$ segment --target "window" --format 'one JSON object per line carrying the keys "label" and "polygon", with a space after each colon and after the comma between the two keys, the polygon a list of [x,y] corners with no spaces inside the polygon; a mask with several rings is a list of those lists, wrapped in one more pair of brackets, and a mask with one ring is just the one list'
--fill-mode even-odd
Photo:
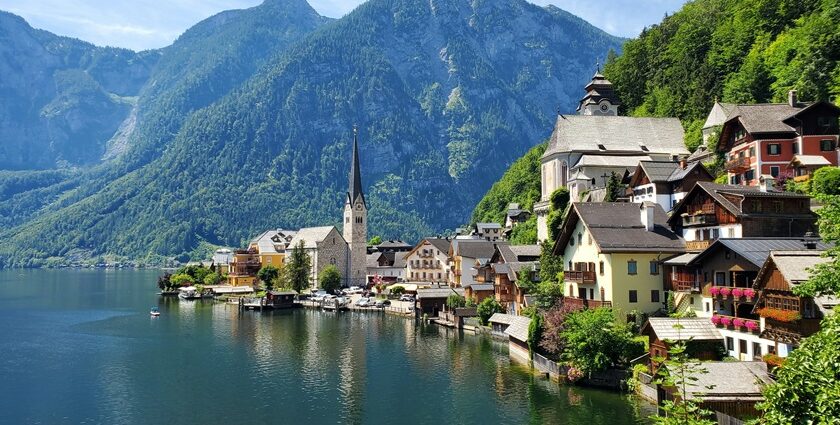
{"label": "window", "polygon": [[781,145],[777,143],[772,143],[767,145],[767,154],[770,155],[780,155],[781,153]]}
{"label": "window", "polygon": [[707,302],[703,304],[705,304],[705,312],[710,312],[710,304],[711,303]]}
{"label": "window", "polygon": [[755,147],[750,147],[749,150],[749,157],[754,157],[756,156]]}
{"label": "window", "polygon": [[573,270],[573,264],[571,260],[568,263],[568,270]]}
{"label": "window", "polygon": [[744,173],[744,179],[745,181],[749,181],[753,180],[755,175],[755,172],[752,168]]}
{"label": "window", "polygon": [[770,169],[770,173],[772,177],[776,178],[779,176],[780,172],[780,167],[778,166],[771,166]]}
{"label": "window", "polygon": [[820,143],[820,150],[823,151],[832,151],[835,149],[835,145],[833,140],[827,139],[825,140],[821,140]]}
{"label": "window", "polygon": [[628,274],[632,275],[636,275],[637,273],[637,262],[634,260],[629,260],[627,264],[628,266]]}
{"label": "window", "polygon": [[726,346],[727,350],[732,351],[734,350],[734,339],[731,337],[726,337]]}
{"label": "window", "polygon": [[747,352],[747,341],[742,339],[739,339],[739,354],[746,354]]}
{"label": "window", "polygon": [[752,342],[753,355],[753,359],[756,360],[761,360],[761,344],[756,342]]}
{"label": "window", "polygon": [[657,303],[660,302],[660,291],[658,290],[651,290],[651,302]]}
{"label": "window", "polygon": [[795,142],[792,145],[792,153],[795,155],[799,154],[799,144]]}
{"label": "window", "polygon": [[580,232],[578,235],[578,244],[581,245],[582,245],[582,235]]}
{"label": "window", "polygon": [[658,263],[655,261],[650,261],[650,268],[649,270],[651,275],[658,275],[659,273]]}
{"label": "window", "polygon": [[588,245],[592,245],[593,243],[593,239],[591,234],[588,234]]}
{"label": "window", "polygon": [[734,185],[739,185],[741,181],[741,179],[740,175],[735,175],[730,178],[730,183]]}
{"label": "window", "polygon": [[599,274],[603,276],[605,272],[605,266],[604,261],[600,261],[599,264]]}
{"label": "window", "polygon": [[734,228],[730,228],[726,230],[729,238],[734,238],[735,236],[735,230]]}
{"label": "window", "polygon": [[629,290],[629,302],[632,303],[636,303],[637,301],[637,291],[635,290]]}
{"label": "window", "polygon": [[570,246],[574,246],[575,245],[575,241],[573,235],[570,239],[569,237],[569,244]]}
{"label": "window", "polygon": [[345,223],[349,223],[350,221],[350,217],[348,216],[349,217],[345,217]]}
{"label": "window", "polygon": [[715,286],[726,286],[726,273],[724,272],[716,272],[715,275]]}
{"label": "window", "polygon": [[594,301],[594,288],[590,288],[589,291],[589,299],[593,299]]}

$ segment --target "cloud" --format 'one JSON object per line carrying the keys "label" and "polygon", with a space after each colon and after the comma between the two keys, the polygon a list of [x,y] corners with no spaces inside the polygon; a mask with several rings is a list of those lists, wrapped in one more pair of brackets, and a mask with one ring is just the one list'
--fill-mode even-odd
{"label": "cloud", "polygon": [[[187,29],[199,21],[224,10],[245,8],[258,5],[262,0],[21,0],[4,0],[2,8],[23,17],[33,26],[62,35],[74,37],[97,44],[124,47],[136,50],[164,47],[170,44]],[[665,13],[671,13],[679,9],[686,0],[532,0],[535,4],[544,5],[553,4],[582,18],[612,34],[628,37],[636,36],[644,27],[660,21]],[[352,11],[363,0],[309,0],[314,9],[325,16],[340,17]]]}

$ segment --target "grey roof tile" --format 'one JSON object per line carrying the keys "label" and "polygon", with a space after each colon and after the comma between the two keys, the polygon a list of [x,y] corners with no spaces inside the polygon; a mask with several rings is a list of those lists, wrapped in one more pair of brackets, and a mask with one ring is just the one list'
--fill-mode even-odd
{"label": "grey roof tile", "polygon": [[[543,157],[561,152],[580,151],[599,151],[598,144],[604,145],[607,151],[620,152],[637,152],[642,155],[650,153],[679,154],[689,155],[683,141],[684,131],[678,118],[648,118],[617,116],[573,116],[558,116],[549,145]],[[643,144],[647,149],[647,152],[640,148]]]}
{"label": "grey roof tile", "polygon": [[651,317],[643,327],[642,332],[644,333],[650,328],[660,340],[682,341],[693,340],[722,340],[723,338],[715,326],[709,318],[682,318],[660,317]]}

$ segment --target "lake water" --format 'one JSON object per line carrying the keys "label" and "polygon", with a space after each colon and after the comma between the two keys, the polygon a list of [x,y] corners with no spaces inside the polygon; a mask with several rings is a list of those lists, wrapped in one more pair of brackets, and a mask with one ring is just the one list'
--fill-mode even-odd
{"label": "lake water", "polygon": [[[340,423],[401,424],[504,424],[527,423],[614,425],[641,423],[648,413],[625,395],[559,385],[532,375],[526,368],[510,363],[506,343],[378,313],[327,313],[305,310],[266,313],[240,312],[234,307],[208,301],[179,302],[177,298],[158,298],[154,284],[158,271],[126,271],[13,270],[0,272],[0,424],[248,424],[277,423],[334,424]],[[147,313],[152,306],[159,306],[162,316],[154,319]]]}

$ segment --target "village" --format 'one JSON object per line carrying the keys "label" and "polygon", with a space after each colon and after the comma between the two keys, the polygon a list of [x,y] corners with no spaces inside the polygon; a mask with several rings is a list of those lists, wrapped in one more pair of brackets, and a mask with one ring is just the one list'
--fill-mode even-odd
{"label": "village", "polygon": [[[736,423],[757,416],[756,404],[762,400],[762,387],[773,381],[774,371],[803,339],[819,331],[820,321],[839,301],[829,297],[801,297],[793,289],[809,279],[811,268],[830,260],[823,255],[831,246],[819,240],[817,211],[822,207],[809,193],[809,182],[819,175],[840,172],[838,143],[840,108],[828,102],[803,102],[793,90],[784,104],[712,104],[703,131],[704,144],[692,153],[685,148],[683,127],[678,119],[618,116],[618,101],[610,82],[597,72],[587,86],[576,115],[559,115],[541,164],[541,199],[530,208],[510,202],[504,223],[476,223],[448,235],[429,236],[415,243],[367,237],[368,206],[363,191],[357,138],[354,142],[341,231],[336,226],[266,230],[242,249],[218,249],[206,266],[213,278],[167,276],[160,289],[190,297],[217,296],[246,309],[294,308],[349,309],[384,311],[509,340],[510,356],[553,378],[620,388],[630,379],[635,392],[655,403],[694,396],[723,423]],[[614,322],[645,347],[584,375],[548,342],[545,335],[556,330],[549,316],[589,310],[607,310]],[[702,369],[686,394],[655,379],[675,343],[685,344]],[[511,231],[536,214],[538,244],[518,245],[508,241]],[[275,284],[296,280],[306,285]]]}

